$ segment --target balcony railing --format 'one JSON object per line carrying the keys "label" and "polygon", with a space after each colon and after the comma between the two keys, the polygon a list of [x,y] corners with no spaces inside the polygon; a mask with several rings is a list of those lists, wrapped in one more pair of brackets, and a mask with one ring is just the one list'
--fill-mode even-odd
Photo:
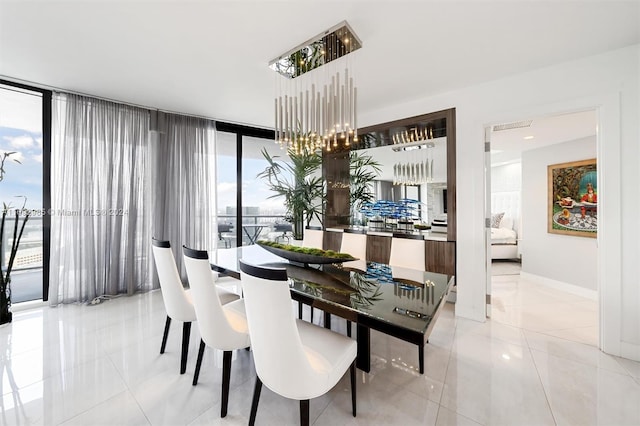
{"label": "balcony railing", "polygon": [[[23,233],[13,266],[13,270],[16,271],[29,269],[42,268],[43,264],[43,224],[42,217],[29,217]],[[6,217],[2,246],[2,253],[0,253],[0,262],[3,268],[8,264],[13,240],[13,231],[15,223],[15,218]],[[19,227],[22,223],[22,217],[19,220]]]}
{"label": "balcony railing", "polygon": [[[261,232],[259,236],[260,239],[268,239],[270,238],[269,234],[273,234],[275,231],[273,225],[276,223],[281,223],[285,222],[285,218],[284,214],[264,215],[260,214],[252,215],[243,214],[242,219],[242,224],[261,225],[268,225]],[[237,219],[236,215],[218,214],[218,225],[223,224],[230,225],[231,229],[224,232],[219,232],[219,238],[223,241],[225,241],[225,247],[233,247],[237,245],[235,242],[237,228],[236,223]],[[245,233],[241,231],[242,233],[242,245],[249,245],[253,243]]]}

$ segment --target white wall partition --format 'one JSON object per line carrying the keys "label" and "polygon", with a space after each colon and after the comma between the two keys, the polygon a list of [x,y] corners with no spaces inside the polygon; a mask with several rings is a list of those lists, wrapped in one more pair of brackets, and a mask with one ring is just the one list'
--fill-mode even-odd
{"label": "white wall partition", "polygon": [[458,292],[456,315],[484,321],[486,283],[478,277],[485,277],[484,210],[483,184],[484,180],[484,126],[534,117],[596,108],[598,112],[598,154],[601,177],[600,187],[598,283],[600,292],[601,346],[606,352],[640,360],[640,289],[637,282],[640,271],[640,226],[634,213],[640,211],[640,189],[637,183],[640,179],[639,84],[640,44],[521,74],[475,86],[378,110],[360,118],[362,123],[373,124],[455,107],[457,134],[457,280]]}

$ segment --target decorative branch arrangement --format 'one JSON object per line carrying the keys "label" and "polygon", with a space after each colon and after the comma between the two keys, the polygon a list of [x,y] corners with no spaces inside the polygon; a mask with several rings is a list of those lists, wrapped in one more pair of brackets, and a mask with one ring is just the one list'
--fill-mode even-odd
{"label": "decorative branch arrangement", "polygon": [[[4,265],[4,259],[0,259],[0,324],[4,324],[12,321],[11,302],[11,274],[18,249],[24,230],[26,224],[30,215],[30,211],[25,209],[26,197],[24,203],[21,209],[15,209],[15,218],[13,226],[13,236],[9,253],[9,258],[6,267]],[[7,215],[10,213],[10,205],[3,202],[2,217],[0,225],[0,257],[4,252],[3,242]],[[0,160],[0,182],[4,179],[5,171],[4,166],[6,160],[16,152],[5,152]],[[22,212],[24,215],[21,225],[19,220]],[[16,162],[20,163],[17,159],[11,159]]]}

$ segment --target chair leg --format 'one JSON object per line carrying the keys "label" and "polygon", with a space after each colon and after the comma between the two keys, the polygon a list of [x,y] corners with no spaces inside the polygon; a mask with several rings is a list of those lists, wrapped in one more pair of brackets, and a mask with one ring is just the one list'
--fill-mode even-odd
{"label": "chair leg", "polygon": [[171,323],[171,318],[167,315],[165,324],[163,337],[160,352],[161,355],[165,352],[166,344],[170,327]]}
{"label": "chair leg", "polygon": [[418,345],[419,349],[419,370],[420,374],[424,374],[424,345]]}
{"label": "chair leg", "polygon": [[192,384],[193,386],[197,385],[198,380],[204,353],[205,347],[206,346],[203,340],[201,338],[199,349],[196,366],[194,374],[194,376]]}
{"label": "chair leg", "polygon": [[254,426],[255,422],[260,395],[262,386],[261,380],[256,375],[256,382],[254,390],[249,422],[249,426]]}
{"label": "chair leg", "polygon": [[223,371],[222,390],[221,413],[221,417],[226,417],[228,404],[230,383],[230,378],[232,358],[232,351],[223,351]]}
{"label": "chair leg", "polygon": [[182,348],[180,374],[184,374],[186,370],[188,351],[189,340],[190,338],[191,322],[185,322],[183,325]]}
{"label": "chair leg", "polygon": [[309,424],[309,401],[308,399],[306,400],[300,400],[300,425],[303,426],[308,426]]}
{"label": "chair leg", "polygon": [[351,321],[348,320],[346,321],[347,325],[347,336],[350,337],[352,336],[351,329]]}
{"label": "chair leg", "polygon": [[356,417],[356,365],[355,361],[351,364],[350,371],[351,385],[352,407],[352,411],[353,417]]}

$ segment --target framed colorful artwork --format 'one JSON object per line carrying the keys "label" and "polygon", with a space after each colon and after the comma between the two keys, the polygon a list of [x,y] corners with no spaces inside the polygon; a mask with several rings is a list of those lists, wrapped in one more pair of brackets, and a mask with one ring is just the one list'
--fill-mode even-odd
{"label": "framed colorful artwork", "polygon": [[597,179],[596,159],[585,160],[552,165],[548,165],[548,232],[552,233],[595,238],[597,234],[597,210],[598,202]]}

